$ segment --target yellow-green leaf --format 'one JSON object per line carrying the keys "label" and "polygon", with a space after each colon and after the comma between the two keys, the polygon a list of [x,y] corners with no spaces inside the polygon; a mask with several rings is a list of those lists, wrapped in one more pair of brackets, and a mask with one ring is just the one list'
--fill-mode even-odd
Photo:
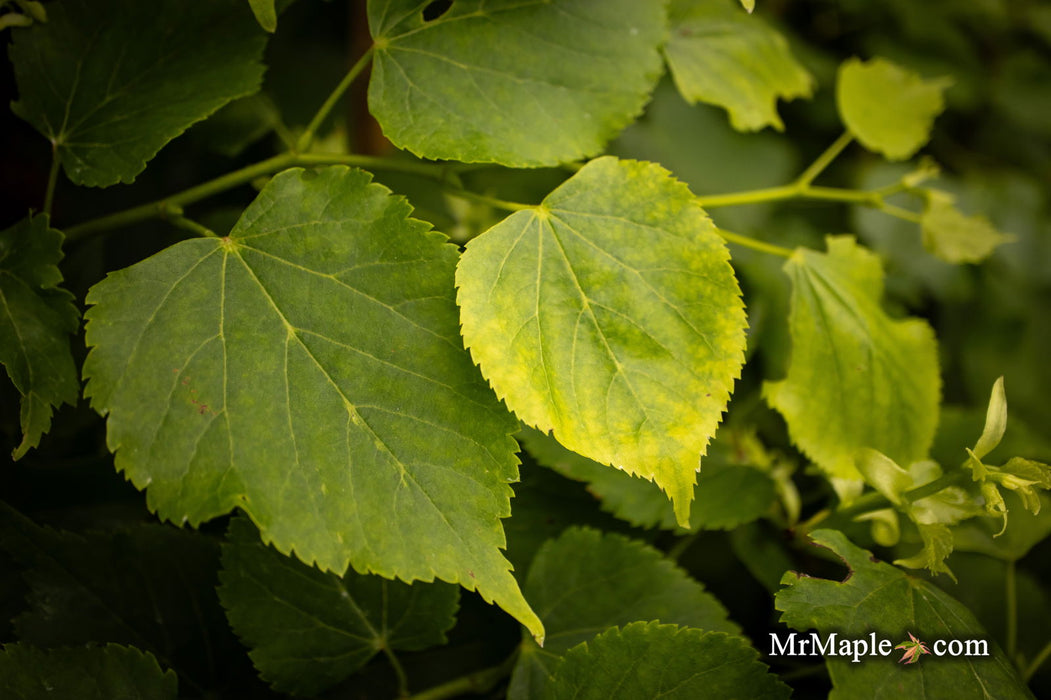
{"label": "yellow-green leaf", "polygon": [[892,160],[908,159],[928,141],[934,119],[944,108],[943,92],[952,82],[946,78],[924,81],[919,75],[882,58],[877,58],[867,62],[855,58],[845,61],[840,67],[837,78],[837,104],[841,118],[851,134],[869,150],[880,152]]}
{"label": "yellow-green leaf", "polygon": [[928,190],[926,205],[921,216],[921,228],[924,247],[938,258],[954,264],[980,262],[989,256],[1000,245],[1012,241],[1014,237],[1000,232],[983,216],[966,216],[955,207],[952,196],[947,193],[935,190]]}
{"label": "yellow-green leaf", "polygon": [[275,0],[248,0],[253,13],[260,26],[268,32],[272,33],[276,30],[277,22],[277,14],[275,6]]}
{"label": "yellow-green leaf", "polygon": [[813,78],[794,58],[784,37],[757,17],[744,16],[738,8],[725,1],[695,2],[691,0],[673,0],[669,10],[671,30],[664,52],[678,91],[691,103],[704,102],[725,108],[729,113],[732,126],[739,131],[754,131],[769,125],[781,131],[784,127],[776,108],[777,100],[811,96]]}
{"label": "yellow-green leaf", "polygon": [[854,463],[857,450],[867,447],[880,451],[896,463],[906,465],[926,457],[937,423],[940,383],[936,341],[932,330],[922,319],[893,320],[880,306],[883,289],[883,274],[877,255],[857,245],[851,236],[828,237],[828,253],[798,248],[783,268],[792,282],[789,323],[793,347],[786,379],[764,384],[764,393],[771,405],[784,415],[792,440],[817,464],[833,477],[852,479],[860,477]]}
{"label": "yellow-green leaf", "polygon": [[534,209],[519,211],[468,244],[457,271],[463,335],[467,346],[500,397],[526,423],[553,434],[563,445],[594,460],[657,482],[672,498],[678,523],[687,527],[699,459],[715,431],[743,362],[745,315],[726,247],[688,189],[658,165],[605,157],[589,163]]}

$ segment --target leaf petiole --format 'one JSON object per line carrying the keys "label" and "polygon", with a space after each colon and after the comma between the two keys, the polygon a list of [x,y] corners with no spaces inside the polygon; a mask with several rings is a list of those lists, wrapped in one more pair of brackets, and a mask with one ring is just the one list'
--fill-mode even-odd
{"label": "leaf petiole", "polygon": [[365,68],[371,60],[375,46],[373,45],[359,58],[317,111],[298,141],[296,148],[297,152],[304,152],[309,149],[317,130],[357,77]]}

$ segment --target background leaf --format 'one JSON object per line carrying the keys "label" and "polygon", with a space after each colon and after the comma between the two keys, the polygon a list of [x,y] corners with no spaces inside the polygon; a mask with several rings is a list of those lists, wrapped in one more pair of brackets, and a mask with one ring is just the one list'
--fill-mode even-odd
{"label": "background leaf", "polygon": [[657,46],[665,39],[666,21],[663,3],[610,0],[597,4],[580,0],[528,3],[511,0],[457,0],[442,16],[426,21],[417,0],[371,0],[368,5],[370,29],[376,43],[368,105],[392,143],[425,158],[494,162],[517,167],[554,165],[598,154],[608,140],[639,115],[662,70]]}
{"label": "background leaf", "polygon": [[48,216],[29,216],[0,233],[0,360],[15,387],[22,396],[21,415],[22,440],[13,453],[14,459],[20,459],[29,449],[38,446],[41,436],[50,429],[53,408],[65,403],[76,404],[80,387],[70,347],[70,334],[75,333],[79,325],[79,313],[73,303],[73,296],[59,285],[63,278],[57,266],[62,257],[62,233],[48,226]]}
{"label": "background leaf", "polygon": [[455,624],[460,588],[447,584],[403,583],[348,571],[343,577],[317,570],[262,544],[257,530],[246,517],[233,518],[223,550],[222,585],[218,591],[233,628],[251,650],[250,655],[263,678],[270,682],[275,690],[298,695],[314,695],[358,671],[365,663],[383,649],[414,651],[445,643],[445,633]]}
{"label": "background leaf", "polygon": [[580,644],[567,652],[557,669],[547,697],[558,700],[564,698],[601,700],[616,697],[637,699],[702,700],[719,700],[732,697],[745,697],[757,700],[788,699],[791,690],[767,671],[766,666],[758,661],[758,655],[742,638],[728,634],[650,623],[638,622],[619,629],[609,630],[590,642]]}
{"label": "background leaf", "polygon": [[[879,561],[868,552],[853,545],[840,531],[817,530],[810,535],[815,543],[828,548],[843,559],[851,572],[842,582],[810,577],[796,572],[786,573],[781,583],[787,587],[777,593],[775,601],[785,623],[798,630],[816,629],[823,635],[835,631],[843,638],[858,638],[874,631],[879,638],[906,639],[910,632],[928,645],[939,639],[989,639],[969,610],[928,582],[905,574],[900,569]],[[888,697],[934,698],[1028,698],[1032,696],[993,640],[989,640],[989,657],[928,657],[910,667],[902,667],[893,656],[868,658],[862,663],[853,664],[850,657],[830,656],[825,659],[834,687],[830,700],[848,700]]]}
{"label": "background leaf", "polygon": [[924,246],[929,252],[950,263],[978,263],[988,257],[1000,245],[1012,241],[1013,237],[999,232],[984,216],[965,216],[953,205],[953,197],[947,193],[931,190],[921,218],[922,237]]}
{"label": "background leaf", "polygon": [[39,526],[0,502],[0,549],[8,552],[20,568],[28,589],[28,608],[13,621],[19,640],[43,647],[77,646],[95,642],[131,644],[153,654],[165,665],[180,673],[192,688],[216,688],[240,670],[236,662],[242,653],[228,628],[214,590],[217,581],[218,545],[206,535],[158,525],[140,525],[115,531],[78,534]]}
{"label": "background leaf", "polygon": [[844,478],[859,478],[854,464],[855,450],[868,446],[883,453],[901,466],[926,457],[936,429],[940,386],[936,341],[930,327],[920,319],[894,320],[879,306],[883,291],[883,274],[877,256],[856,244],[851,236],[827,238],[828,253],[798,248],[783,268],[793,284],[789,322],[793,348],[786,380],[765,383],[764,392],[770,404],[785,416],[792,440],[829,474]]}
{"label": "background leaf", "polygon": [[276,30],[277,22],[277,12],[275,6],[275,0],[248,0],[251,9],[259,25],[268,32],[272,33]]}
{"label": "background leaf", "polygon": [[[594,462],[565,448],[549,435],[527,428],[520,433],[518,438],[538,462],[570,478],[587,483],[589,491],[600,499],[603,509],[638,527],[676,529],[677,524],[671,503],[655,484]],[[773,482],[764,472],[746,465],[731,463],[728,447],[719,439],[726,434],[725,429],[714,442],[705,459],[695,487],[690,517],[690,529],[728,529],[757,518],[768,510],[776,495]]]}
{"label": "background leaf", "polygon": [[840,67],[837,78],[836,99],[841,119],[851,133],[868,149],[882,153],[890,160],[901,160],[909,158],[928,141],[934,119],[944,108],[942,93],[952,82],[946,79],[924,81],[920,76],[881,57],[864,63],[855,58],[845,61]]}
{"label": "background leaf", "polygon": [[264,73],[261,58],[266,40],[241,0],[213,0],[188,4],[180,0],[159,0],[147,3],[130,0],[63,0],[48,7],[48,22],[17,33],[9,51],[21,96],[11,109],[51,141],[69,179],[80,185],[102,186],[132,182],[151,158],[169,141],[231,100],[257,91]]}
{"label": "background leaf", "polygon": [[111,644],[104,647],[42,650],[23,644],[8,644],[0,652],[0,695],[21,700],[48,700],[56,698],[75,698],[83,700],[173,700],[178,696],[178,683],[174,673],[163,671],[152,656],[133,648]]}
{"label": "background leaf", "polygon": [[678,90],[687,101],[715,104],[728,110],[733,128],[742,131],[757,130],[769,125],[779,130],[785,128],[776,110],[776,100],[810,96],[813,88],[813,78],[794,58],[783,36],[760,19],[743,14],[734,4],[721,0],[698,2],[691,0],[672,0],[669,10],[670,36],[663,50]]}
{"label": "background leaf", "polygon": [[590,162],[533,210],[517,212],[469,243],[456,271],[464,341],[500,397],[528,424],[552,433],[563,445],[590,458],[655,481],[671,496],[679,524],[687,526],[698,460],[715,430],[743,361],[745,319],[737,285],[724,244],[687,188],[658,166],[606,157]]}
{"label": "background leaf", "polygon": [[541,697],[550,689],[550,679],[560,657],[567,650],[609,628],[635,621],[659,620],[668,623],[733,633],[739,632],[737,625],[727,619],[726,610],[705,588],[652,547],[617,534],[604,534],[594,529],[573,527],[541,547],[531,567],[524,589],[526,595],[544,623],[548,635],[543,650],[530,639],[523,640],[521,652],[513,674],[509,694],[512,700]]}
{"label": "background leaf", "polygon": [[314,172],[286,171],[270,181],[227,238],[184,241],[97,284],[89,294],[87,341],[93,348],[84,367],[93,406],[108,417],[108,442],[120,470],[147,493],[149,504],[162,518],[195,524],[240,506],[260,528],[263,540],[325,570],[343,573],[351,562],[356,570],[409,580],[438,578],[480,591],[540,635],[539,623],[527,606],[499,550],[505,543],[499,519],[509,515],[510,483],[517,480],[513,419],[495,401],[462,347],[452,295],[456,248],[409,216],[410,208],[360,171],[333,166]]}

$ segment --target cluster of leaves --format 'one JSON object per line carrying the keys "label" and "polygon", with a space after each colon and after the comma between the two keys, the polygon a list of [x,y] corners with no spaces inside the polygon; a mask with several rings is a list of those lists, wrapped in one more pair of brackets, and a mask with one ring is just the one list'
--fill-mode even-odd
{"label": "cluster of leaves", "polygon": [[[0,1],[17,95],[11,111],[52,146],[41,207],[21,205],[0,235],[0,359],[9,377],[13,458],[0,510],[0,590],[4,595],[0,690],[15,697],[314,696],[344,692],[438,698],[495,690],[511,697],[802,697],[828,690],[810,671],[824,671],[836,697],[1030,697],[1051,644],[1017,622],[1051,612],[1032,551],[1050,534],[1051,441],[1024,426],[1047,424],[1040,347],[1047,319],[1027,324],[1051,288],[1048,276],[1040,146],[1024,148],[1005,185],[969,185],[969,149],[931,135],[954,83],[905,67],[953,64],[987,16],[897,2],[877,10],[809,3],[810,20],[726,0],[575,2],[367,0],[354,6],[353,66],[340,78],[310,64],[318,20],[345,9],[308,0],[158,0]],[[775,658],[767,637],[790,629],[911,639],[910,663]],[[813,35],[828,17],[896,26],[894,46],[856,45],[843,57]],[[1022,34],[1040,62],[1051,45],[1048,13],[1029,7],[1016,16],[1001,9],[998,45]],[[923,639],[987,638],[990,657],[918,660]],[[1029,132],[1016,92],[970,83],[969,108],[999,109]],[[1010,236],[970,209],[976,199],[1015,210]],[[350,101],[351,127],[333,121],[334,109],[368,70],[368,92]],[[918,27],[939,11],[952,20],[933,43]],[[1001,60],[1023,77],[1035,70],[1025,47]],[[1022,390],[1009,432],[1004,374]],[[995,344],[1000,332],[1022,334],[1016,357]],[[52,501],[29,488],[66,493],[55,481],[90,484]],[[385,140],[357,138],[375,118]],[[954,166],[941,188],[935,157]],[[791,176],[802,153],[813,162]]]}

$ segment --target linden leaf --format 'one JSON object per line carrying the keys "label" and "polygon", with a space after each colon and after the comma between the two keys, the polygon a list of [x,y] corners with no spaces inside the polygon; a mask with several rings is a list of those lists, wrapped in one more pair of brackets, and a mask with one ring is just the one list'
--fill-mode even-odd
{"label": "linden leaf", "polygon": [[0,233],[0,360],[15,387],[22,396],[21,415],[22,442],[12,451],[15,460],[40,443],[41,436],[49,430],[53,409],[63,403],[76,404],[80,389],[77,373],[70,347],[70,334],[75,333],[79,324],[79,313],[73,303],[73,295],[59,286],[63,278],[57,266],[62,257],[63,234],[48,226],[48,216],[27,217]]}
{"label": "linden leaf", "polygon": [[[539,463],[569,478],[587,483],[589,491],[600,500],[603,509],[637,527],[675,529],[677,525],[672,505],[658,487],[651,482],[602,465],[566,449],[550,436],[527,428],[517,437]],[[729,529],[758,518],[766,512],[777,497],[775,485],[767,473],[743,463],[735,463],[728,456],[729,449],[717,438],[704,462],[694,489],[694,501],[691,508],[690,529]],[[725,497],[726,493],[734,493],[732,500]]]}
{"label": "linden leaf", "polygon": [[858,449],[868,447],[881,452],[897,464],[909,464],[926,457],[937,423],[940,384],[936,341],[930,326],[918,319],[894,320],[879,306],[883,290],[883,275],[877,255],[857,245],[851,236],[827,238],[828,253],[798,248],[784,267],[793,285],[789,318],[792,352],[786,379],[764,384],[764,396],[785,417],[792,440],[832,477],[851,479],[860,477],[853,460]]}
{"label": "linden leaf", "polygon": [[594,460],[655,481],[672,498],[678,523],[686,528],[699,459],[717,427],[743,363],[745,315],[726,246],[688,189],[655,164],[603,157],[588,164],[549,195],[537,209],[517,212],[469,243],[457,269],[463,338],[497,393],[525,423],[553,433],[564,446]]}
{"label": "linden leaf", "polygon": [[100,647],[67,648],[44,650],[20,643],[4,645],[0,652],[0,697],[22,700],[52,700],[56,698],[75,698],[79,700],[174,700],[178,697],[178,680],[175,672],[162,670],[154,657],[135,648],[111,644]]}
{"label": "linden leaf", "polygon": [[10,50],[20,97],[11,109],[51,141],[68,178],[79,185],[102,186],[132,182],[151,158],[168,142],[233,99],[257,91],[264,71],[261,59],[266,40],[241,0],[218,0],[190,3],[180,0],[67,0],[49,4],[49,22],[16,32]]}
{"label": "linden leaf", "polygon": [[919,75],[882,58],[877,58],[864,63],[853,57],[840,66],[837,78],[837,104],[842,121],[853,136],[869,150],[880,152],[892,160],[903,160],[909,158],[928,141],[934,119],[944,108],[943,92],[952,82],[947,79],[924,81]]}
{"label": "linden leaf", "polygon": [[947,193],[928,189],[925,207],[920,220],[924,248],[939,258],[953,264],[982,262],[1000,245],[1013,241],[1015,237],[998,232],[984,216],[965,216],[954,206],[952,196]]}
{"label": "linden leaf", "polygon": [[836,632],[838,639],[864,639],[874,632],[877,639],[903,640],[911,633],[934,649],[935,640],[984,641],[987,655],[952,658],[947,656],[905,668],[892,656],[865,656],[862,663],[853,663],[851,655],[826,656],[825,661],[833,686],[829,700],[862,700],[893,697],[924,698],[1032,698],[1013,666],[967,608],[927,581],[907,575],[899,569],[874,558],[871,553],[852,544],[841,532],[819,529],[811,534],[813,541],[841,557],[850,571],[843,581],[814,578],[798,572],[786,572],[781,582],[785,587],[775,595],[775,607],[783,613],[780,620],[798,631],[817,630],[822,636]]}
{"label": "linden leaf", "polygon": [[226,238],[186,240],[127,269],[113,273],[89,291],[87,393],[98,412],[108,414],[107,439],[119,469],[147,493],[147,504],[165,519],[195,524],[240,506],[260,528],[263,541],[341,575],[348,567],[406,580],[438,578],[480,591],[541,636],[543,628],[524,600],[500,550],[505,544],[500,519],[509,515],[510,483],[517,480],[515,421],[496,401],[468,357],[459,335],[453,283],[457,249],[423,223],[408,218],[410,207],[361,171],[334,166],[314,172],[290,170],[273,177]]}
{"label": "linden leaf", "polygon": [[516,0],[459,0],[436,19],[426,19],[417,0],[369,0],[369,26],[376,43],[368,95],[370,110],[394,144],[426,158],[499,163],[517,167],[553,165],[598,154],[609,140],[640,113],[662,72],[658,47],[666,34],[664,3],[612,0],[582,5],[574,0],[523,2]]}
{"label": "linden leaf", "polygon": [[780,131],[784,128],[776,109],[777,98],[789,99],[811,96],[814,82],[809,73],[795,60],[783,36],[758,18],[740,14],[738,9],[723,1],[696,2],[692,0],[673,0],[669,10],[671,26],[670,37],[663,50],[676,86],[684,98],[691,103],[704,102],[725,108],[729,113],[732,126],[739,131],[755,131],[769,125]]}
{"label": "linden leaf", "polygon": [[759,659],[758,653],[740,636],[649,622],[637,622],[622,628],[615,628],[569,650],[556,670],[547,699],[606,700],[613,698],[631,698],[635,700],[722,700],[728,698],[748,698],[756,700],[787,700],[792,692]]}
{"label": "linden leaf", "polygon": [[351,675],[383,649],[417,651],[446,642],[445,633],[454,625],[459,599],[459,587],[439,583],[410,585],[349,571],[342,577],[310,567],[263,544],[255,527],[245,517],[237,517],[231,522],[223,549],[220,596],[234,630],[250,649],[249,655],[262,676],[277,691],[306,696],[315,695]]}
{"label": "linden leaf", "polygon": [[727,612],[719,601],[657,550],[636,540],[587,528],[573,527],[543,545],[531,565],[524,591],[544,623],[547,636],[543,650],[530,639],[524,640],[512,677],[509,693],[511,700],[541,697],[549,688],[551,676],[562,654],[578,643],[588,640],[607,628],[637,621],[659,620],[663,622],[733,633],[740,631],[737,625],[727,619]]}
{"label": "linden leaf", "polygon": [[275,0],[248,0],[251,9],[259,25],[268,32],[272,33],[276,30],[277,22],[277,12],[275,6]]}

